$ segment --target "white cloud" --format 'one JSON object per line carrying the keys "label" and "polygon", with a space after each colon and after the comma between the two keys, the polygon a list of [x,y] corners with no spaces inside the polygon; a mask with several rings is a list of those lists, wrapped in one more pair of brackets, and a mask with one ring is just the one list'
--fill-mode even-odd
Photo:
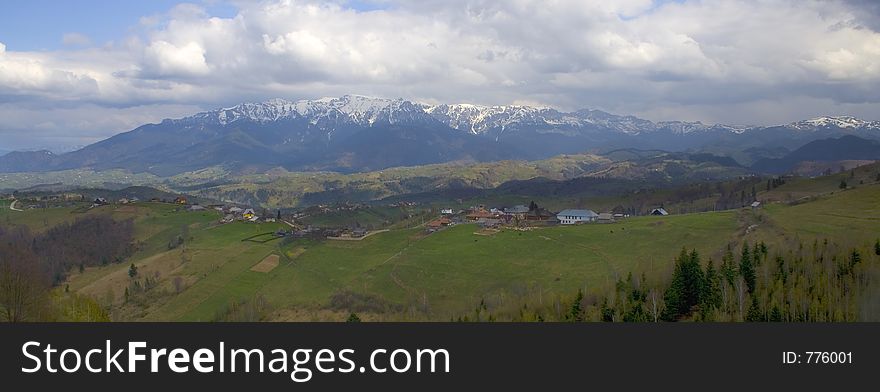
{"label": "white cloud", "polygon": [[165,76],[179,76],[204,75],[210,72],[208,65],[205,58],[205,49],[199,44],[195,42],[190,42],[180,46],[161,40],[151,43],[145,50],[145,60],[144,64],[149,71],[154,71],[150,74],[160,77]]}
{"label": "white cloud", "polygon": [[[176,107],[191,105],[205,108],[273,97],[306,98],[353,93],[409,98],[433,102],[466,102],[490,104],[537,102],[566,109],[590,107],[667,119],[669,115],[712,122],[773,123],[790,121],[794,115],[817,115],[849,110],[880,120],[880,95],[880,34],[864,25],[872,20],[858,2],[751,1],[735,2],[715,0],[667,2],[644,0],[611,1],[466,0],[386,1],[380,10],[359,13],[336,2],[269,0],[258,2],[236,2],[240,11],[231,18],[212,17],[201,7],[185,3],[162,15],[145,15],[132,37],[119,37],[117,46],[49,52],[9,52],[0,43],[0,103],[4,96],[32,97],[48,107],[81,103],[83,112],[97,112],[97,108]],[[107,125],[95,124],[107,133],[120,131]],[[119,114],[136,118],[133,110]]]}

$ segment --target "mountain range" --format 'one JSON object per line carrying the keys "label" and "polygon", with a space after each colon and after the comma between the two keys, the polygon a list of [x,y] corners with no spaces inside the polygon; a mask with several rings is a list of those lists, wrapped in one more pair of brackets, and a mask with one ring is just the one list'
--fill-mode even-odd
{"label": "mountain range", "polygon": [[880,141],[880,121],[866,121],[851,117],[823,117],[775,126],[746,126],[708,125],[698,122],[667,121],[657,122],[595,110],[565,112],[550,108],[514,105],[506,106],[485,106],[466,104],[446,104],[432,105],[404,100],[347,95],[337,98],[293,101],[274,99],[260,103],[248,103],[200,113],[180,119],[167,119],[157,124],[147,124],[68,153],[56,154],[46,151],[10,152],[0,157],[0,172],[33,172],[85,168],[98,170],[121,169],[165,176],[216,166],[239,172],[260,172],[278,167],[299,171],[323,170],[353,172],[455,161],[491,161],[507,159],[540,159],[561,154],[608,151],[627,148],[711,153],[733,157],[745,165],[780,157],[804,144],[821,139],[851,135]]}

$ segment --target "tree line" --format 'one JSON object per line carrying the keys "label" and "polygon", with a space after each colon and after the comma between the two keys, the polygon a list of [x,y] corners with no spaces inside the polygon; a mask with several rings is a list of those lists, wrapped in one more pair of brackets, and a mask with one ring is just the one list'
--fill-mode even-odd
{"label": "tree line", "polygon": [[[133,241],[134,224],[131,220],[118,221],[104,215],[95,215],[60,224],[42,233],[34,233],[25,226],[0,227],[0,320],[11,322],[49,320],[57,317],[58,309],[54,308],[49,289],[64,281],[71,270],[76,269],[82,270],[86,267],[120,262],[131,255],[135,249]],[[76,303],[78,307],[88,306]]]}
{"label": "tree line", "polygon": [[671,278],[651,283],[644,274],[636,275],[630,273],[624,278],[617,279],[613,287],[603,292],[580,289],[573,295],[554,298],[551,304],[520,303],[519,309],[491,309],[483,299],[475,311],[452,318],[459,321],[545,321],[666,322],[692,321],[747,322],[835,322],[880,321],[880,240],[859,248],[846,248],[827,240],[784,246],[773,249],[762,242],[744,244],[736,249],[728,245],[719,262],[705,258],[697,251],[683,248],[675,260]]}

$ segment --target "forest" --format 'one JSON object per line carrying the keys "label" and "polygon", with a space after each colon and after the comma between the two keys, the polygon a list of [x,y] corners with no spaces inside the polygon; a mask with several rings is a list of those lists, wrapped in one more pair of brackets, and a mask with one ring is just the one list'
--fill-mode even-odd
{"label": "forest", "polygon": [[38,321],[77,318],[74,313],[80,312],[99,313],[103,311],[88,299],[73,296],[72,303],[60,303],[51,300],[51,288],[61,283],[72,269],[82,270],[87,267],[120,262],[131,255],[136,248],[133,239],[134,225],[131,220],[118,221],[103,215],[95,215],[78,219],[70,223],[62,223],[42,233],[34,233],[25,226],[0,227],[0,320],[9,322]]}
{"label": "forest", "polygon": [[532,309],[526,304],[516,316],[485,314],[485,306],[478,306],[472,314],[459,317],[457,321],[490,320],[510,318],[515,321],[551,321],[660,322],[697,321],[733,322],[835,322],[880,321],[880,239],[869,249],[844,249],[833,242],[817,240],[808,244],[801,243],[793,249],[770,249],[762,242],[744,245],[737,251],[728,246],[720,263],[705,259],[696,251],[683,248],[675,261],[674,271],[668,281],[653,284],[642,275],[628,274],[626,278],[618,279],[611,292],[603,295],[579,291],[566,302],[557,303],[553,307]]}

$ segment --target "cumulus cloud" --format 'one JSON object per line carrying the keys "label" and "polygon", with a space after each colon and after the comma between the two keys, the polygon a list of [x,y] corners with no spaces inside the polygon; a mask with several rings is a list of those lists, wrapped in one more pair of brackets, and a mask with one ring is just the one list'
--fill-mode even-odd
{"label": "cumulus cloud", "polygon": [[[354,11],[345,1],[329,2],[285,0],[268,0],[257,2],[237,2],[238,14],[225,18],[214,17],[197,5],[181,4],[163,15],[145,15],[132,37],[120,37],[115,46],[50,52],[9,52],[0,43],[0,102],[23,101],[25,96],[50,107],[81,104],[81,110],[186,107],[206,108],[274,97],[305,98],[355,93],[407,98],[429,102],[464,102],[488,104],[531,102],[570,110],[588,107],[658,119],[677,119],[735,123],[779,123],[822,114],[853,114],[879,120],[880,48],[877,8],[872,2],[857,0],[841,2],[780,0],[733,2],[716,0],[663,2],[647,0],[595,1],[469,0],[381,1],[374,11]],[[125,130],[123,121],[114,124],[93,124],[106,134]],[[134,117],[135,110],[124,110],[121,115]]]}

